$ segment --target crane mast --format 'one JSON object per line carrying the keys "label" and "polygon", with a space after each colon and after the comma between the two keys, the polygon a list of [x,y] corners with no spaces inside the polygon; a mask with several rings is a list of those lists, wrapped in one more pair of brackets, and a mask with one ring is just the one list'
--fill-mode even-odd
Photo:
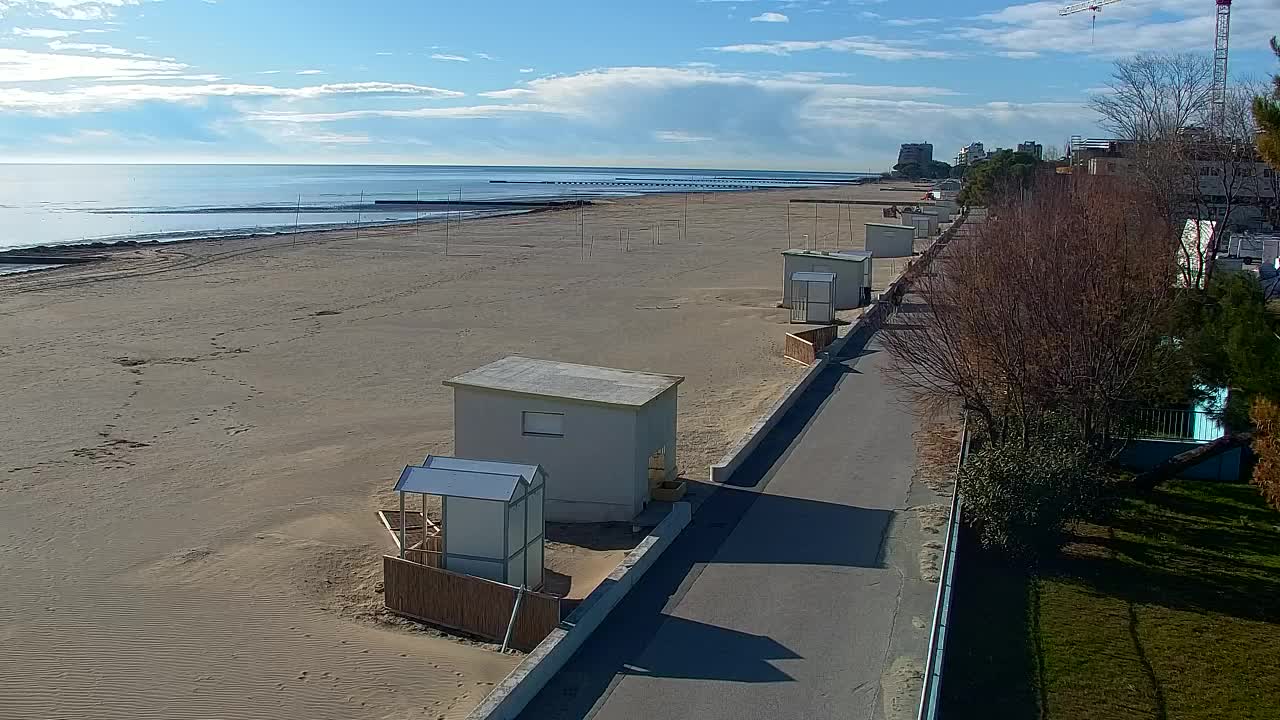
{"label": "crane mast", "polygon": [[1225,120],[1227,93],[1229,36],[1231,0],[1216,0],[1216,27],[1211,104],[1211,117],[1213,130],[1222,131]]}

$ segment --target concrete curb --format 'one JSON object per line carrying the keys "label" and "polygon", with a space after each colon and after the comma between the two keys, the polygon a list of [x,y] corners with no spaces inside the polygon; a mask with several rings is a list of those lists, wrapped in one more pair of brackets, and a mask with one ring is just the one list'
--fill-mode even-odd
{"label": "concrete curb", "polygon": [[500,683],[485,698],[468,716],[468,720],[511,720],[520,714],[525,707],[565,664],[672,542],[690,522],[692,510],[688,502],[677,502],[664,520],[656,526],[607,578]]}

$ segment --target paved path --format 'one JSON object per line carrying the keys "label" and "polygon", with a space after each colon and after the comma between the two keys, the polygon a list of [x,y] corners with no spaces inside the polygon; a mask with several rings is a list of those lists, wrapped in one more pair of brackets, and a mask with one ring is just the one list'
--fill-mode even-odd
{"label": "paved path", "polygon": [[863,351],[856,340],[846,345],[846,356],[829,367],[729,484],[712,490],[685,531],[567,665],[522,714],[526,718],[727,718],[914,718],[936,584],[920,580],[920,553],[927,536],[911,508],[944,501],[913,481],[913,419],[881,372],[890,360],[873,338]]}

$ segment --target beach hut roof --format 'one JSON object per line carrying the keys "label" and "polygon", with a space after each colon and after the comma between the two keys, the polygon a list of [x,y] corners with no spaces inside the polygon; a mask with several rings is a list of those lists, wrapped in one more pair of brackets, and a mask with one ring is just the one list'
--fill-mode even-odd
{"label": "beach hut roof", "polygon": [[397,492],[406,492],[507,502],[511,499],[520,483],[532,484],[536,475],[541,472],[539,466],[432,456],[428,456],[423,466],[405,466],[394,488]]}
{"label": "beach hut roof", "polygon": [[445,381],[444,385],[454,387],[472,387],[535,396],[573,400],[596,404],[639,407],[647,404],[684,380],[682,376],[649,373],[514,356],[510,356]]}
{"label": "beach hut roof", "polygon": [[823,251],[796,249],[782,251],[783,255],[802,256],[855,262],[859,262],[872,258],[872,253],[868,251],[856,251],[852,250],[838,251]]}

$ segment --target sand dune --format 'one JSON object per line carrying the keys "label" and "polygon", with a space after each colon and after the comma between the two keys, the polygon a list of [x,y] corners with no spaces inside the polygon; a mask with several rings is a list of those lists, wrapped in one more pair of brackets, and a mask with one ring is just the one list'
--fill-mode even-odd
{"label": "sand dune", "polygon": [[[683,217],[682,196],[650,196],[574,211],[474,222],[451,230],[446,258],[443,227],[352,232],[124,249],[111,262],[0,282],[0,403],[7,411],[0,438],[0,718],[324,718],[461,717],[517,662],[478,645],[378,622],[379,556],[393,547],[374,515],[401,466],[451,449],[451,397],[440,380],[510,353],[686,375],[680,396],[680,465],[697,478],[800,370],[780,357],[786,314],[777,308],[787,197],[854,194],[901,202],[917,195],[868,188],[692,196],[687,239],[666,228],[660,248],[643,236],[656,222]],[[879,220],[878,207],[854,208],[855,248],[861,244],[861,222]],[[827,210],[823,243],[835,247],[834,209]],[[631,249],[617,246],[618,230],[632,236]]]}

